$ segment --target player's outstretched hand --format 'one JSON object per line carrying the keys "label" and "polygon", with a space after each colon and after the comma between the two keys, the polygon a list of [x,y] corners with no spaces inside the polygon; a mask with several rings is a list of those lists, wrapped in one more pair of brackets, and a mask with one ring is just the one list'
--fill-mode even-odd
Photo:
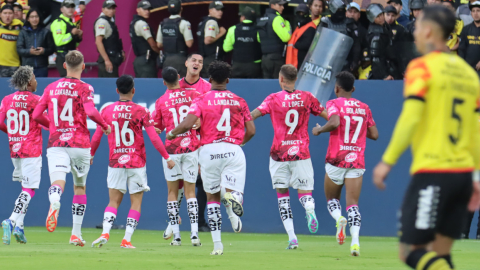
{"label": "player's outstretched hand", "polygon": [[373,172],[373,181],[376,187],[381,190],[384,190],[386,186],[385,183],[384,183],[391,169],[391,166],[381,161],[381,162],[378,163]]}
{"label": "player's outstretched hand", "polygon": [[161,134],[162,132],[163,131],[158,128],[155,128],[155,130],[157,134]]}
{"label": "player's outstretched hand", "polygon": [[472,194],[468,207],[469,211],[474,212],[480,208],[480,182],[473,182],[473,190]]}
{"label": "player's outstretched hand", "polygon": [[172,160],[171,160],[167,162],[167,166],[170,170],[171,169],[175,166],[175,162]]}
{"label": "player's outstretched hand", "polygon": [[200,118],[198,118],[192,128],[194,130],[196,130],[200,128],[201,124]]}
{"label": "player's outstretched hand", "polygon": [[109,125],[108,128],[105,130],[102,129],[102,131],[103,131],[105,135],[109,135],[111,132],[111,128]]}
{"label": "player's outstretched hand", "polygon": [[315,136],[317,136],[321,134],[321,127],[317,122],[316,127],[315,126],[312,130],[312,134]]}

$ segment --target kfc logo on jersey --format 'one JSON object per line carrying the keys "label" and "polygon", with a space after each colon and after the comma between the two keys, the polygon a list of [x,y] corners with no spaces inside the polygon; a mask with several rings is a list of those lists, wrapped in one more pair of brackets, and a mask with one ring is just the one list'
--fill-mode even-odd
{"label": "kfc logo on jersey", "polygon": [[73,136],[73,134],[71,133],[65,133],[63,134],[58,138],[63,141],[67,141],[71,139]]}
{"label": "kfc logo on jersey", "polygon": [[357,158],[357,154],[355,153],[350,153],[345,156],[345,161],[348,162],[354,162]]}
{"label": "kfc logo on jersey", "polygon": [[117,105],[114,107],[114,111],[131,111],[132,106],[124,105]]}
{"label": "kfc logo on jersey", "polygon": [[186,96],[185,91],[181,91],[183,92],[178,92],[170,93],[169,96],[170,99],[175,98],[181,97],[185,97]]}
{"label": "kfc logo on jersey", "polygon": [[233,94],[231,93],[215,93],[215,98],[223,98],[227,97],[229,98],[233,98]]}
{"label": "kfc logo on jersey", "polygon": [[181,142],[180,145],[183,147],[188,147],[186,146],[190,145],[191,141],[191,139],[187,137],[188,138],[184,138]]}
{"label": "kfc logo on jersey", "polygon": [[130,161],[131,156],[126,154],[121,156],[118,159],[118,163],[120,164],[124,164],[128,162],[129,161]]}
{"label": "kfc logo on jersey", "polygon": [[13,145],[12,148],[12,152],[17,152],[19,151],[21,147],[21,143],[17,143]]}
{"label": "kfc logo on jersey", "polygon": [[355,100],[345,100],[344,106],[353,106],[360,107],[360,105],[359,101]]}
{"label": "kfc logo on jersey", "polygon": [[288,151],[288,155],[292,155],[291,156],[295,155],[299,152],[299,148],[298,146],[295,146],[291,147]]}
{"label": "kfc logo on jersey", "polygon": [[301,94],[299,93],[297,94],[285,95],[285,100],[288,100],[301,99]]}
{"label": "kfc logo on jersey", "polygon": [[57,88],[68,88],[73,90],[76,85],[76,83],[73,83],[65,81],[61,81],[57,86]]}
{"label": "kfc logo on jersey", "polygon": [[15,95],[13,98],[13,100],[18,100],[16,101],[21,100],[26,101],[28,96],[26,95]]}

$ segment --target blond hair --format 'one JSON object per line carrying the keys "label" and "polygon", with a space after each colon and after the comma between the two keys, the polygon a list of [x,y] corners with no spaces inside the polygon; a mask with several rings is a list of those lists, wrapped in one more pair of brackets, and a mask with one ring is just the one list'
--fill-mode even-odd
{"label": "blond hair", "polygon": [[65,57],[65,61],[67,65],[68,68],[75,70],[81,69],[82,66],[84,62],[84,58],[83,54],[79,51],[78,50],[74,50],[69,52],[68,52],[66,56]]}

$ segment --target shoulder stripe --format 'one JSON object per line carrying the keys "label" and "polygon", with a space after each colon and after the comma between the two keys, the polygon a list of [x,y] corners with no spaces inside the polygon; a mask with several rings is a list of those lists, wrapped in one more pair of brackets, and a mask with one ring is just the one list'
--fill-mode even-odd
{"label": "shoulder stripe", "polygon": [[424,102],[425,102],[425,99],[424,98],[419,96],[412,95],[407,97],[406,96],[405,100],[411,99],[418,100]]}

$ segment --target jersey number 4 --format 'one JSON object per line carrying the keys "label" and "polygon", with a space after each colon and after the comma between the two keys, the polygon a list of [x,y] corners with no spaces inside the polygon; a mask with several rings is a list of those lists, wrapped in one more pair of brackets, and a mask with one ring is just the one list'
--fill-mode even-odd
{"label": "jersey number 4", "polygon": [[230,109],[228,108],[226,108],[223,112],[221,117],[216,127],[218,131],[223,131],[225,132],[225,136],[230,136],[231,129],[230,118]]}
{"label": "jersey number 4", "polygon": [[61,112],[59,117],[58,112],[58,102],[57,98],[52,98],[51,100],[53,104],[53,110],[54,122],[55,126],[59,126],[59,119],[60,117],[60,120],[65,122],[69,122],[69,125],[72,126],[74,125],[73,108],[73,102],[71,98],[67,99],[67,100]]}

